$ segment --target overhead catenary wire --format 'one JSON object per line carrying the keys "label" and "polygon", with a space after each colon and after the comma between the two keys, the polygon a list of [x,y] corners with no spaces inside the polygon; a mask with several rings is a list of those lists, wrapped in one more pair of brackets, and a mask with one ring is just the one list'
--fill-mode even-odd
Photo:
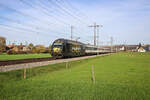
{"label": "overhead catenary wire", "polygon": [[[38,7],[42,8],[42,9],[39,9],[40,8],[35,7],[31,4],[30,3],[23,0],[20,0],[23,4],[28,5],[29,7],[32,7],[33,9],[36,9],[37,12],[37,9],[41,10],[42,13],[46,14],[47,16],[49,16],[49,17],[53,17],[53,19],[55,19],[57,22],[59,22],[67,26],[71,25],[51,15],[50,12],[48,12],[48,10],[43,6],[42,5],[38,5]],[[44,9],[44,12],[43,12]],[[37,9],[36,8],[37,8]],[[63,26],[64,27],[64,26]]]}
{"label": "overhead catenary wire", "polygon": [[[36,9],[36,11],[41,10],[41,13],[45,14],[46,15],[49,16],[50,18],[53,18],[55,21],[63,23],[64,25],[70,25],[67,23],[53,16],[53,15],[49,14],[47,11],[43,6],[36,7],[32,5],[32,4],[24,0],[20,0],[21,2],[29,6],[29,7],[32,7],[33,9]],[[39,9],[39,7],[42,8],[42,9]],[[43,10],[42,10],[43,9]]]}
{"label": "overhead catenary wire", "polygon": [[[38,2],[41,4],[39,5],[44,7],[41,8],[43,8],[49,12],[49,13],[52,13],[48,11],[50,10],[46,8],[48,7],[44,6],[44,4],[39,0]],[[53,5],[55,4],[53,3],[52,1]],[[82,29],[81,29],[82,31],[84,30]],[[57,8],[58,8],[58,7],[57,6]],[[67,14],[68,14],[68,13],[67,12]]]}
{"label": "overhead catenary wire", "polygon": [[[44,10],[50,11],[49,10],[46,5],[44,5],[44,3],[39,0],[40,6],[42,6],[46,9]],[[84,30],[82,29],[81,29],[82,31]],[[82,32],[78,32],[80,33]],[[81,34],[77,34],[79,35]],[[53,5],[54,7],[54,4]],[[50,4],[50,6],[51,6],[51,5]],[[55,9],[55,11],[56,11],[56,10]],[[49,12],[49,13],[50,13],[51,12]],[[62,12],[62,14],[63,14],[63,13]]]}
{"label": "overhead catenary wire", "polygon": [[5,17],[0,16],[1,19],[9,21],[20,25],[30,27],[31,28],[32,26],[32,29],[47,30],[50,30],[48,31],[61,34],[68,35],[66,33],[58,32],[57,32],[53,30],[44,28],[34,25],[33,25],[26,23],[22,23],[21,21],[7,18]]}
{"label": "overhead catenary wire", "polygon": [[[89,16],[87,16],[87,15],[82,13],[79,9],[75,8],[68,0],[55,0],[59,3],[61,3],[61,7],[62,6],[67,9],[68,11],[71,10],[70,14],[71,13],[72,13],[77,17],[80,19],[81,18],[85,19],[86,17],[86,19],[89,18]],[[92,22],[91,20],[90,24]],[[84,23],[86,23],[85,21]],[[87,24],[89,24],[88,22]],[[62,4],[63,4],[64,5],[62,5]],[[89,20],[90,19],[88,19],[88,20]]]}
{"label": "overhead catenary wire", "polygon": [[[13,8],[7,7],[5,6],[7,9],[10,8],[8,9],[14,12],[17,12],[17,14],[21,15],[30,19],[33,19],[38,22],[39,21],[45,24],[42,25],[58,25],[56,23],[52,23],[51,21],[44,20],[40,18],[39,19],[37,15],[36,17],[29,14],[27,14],[18,10],[17,10]],[[73,20],[76,20],[79,24],[79,22],[84,25],[86,24],[84,23],[82,23],[80,18],[79,20],[76,16],[75,18],[75,15],[72,14],[71,15],[69,11],[62,7],[56,7],[59,8],[61,10],[67,10],[65,11],[61,11],[67,14],[67,16],[69,16],[73,18]],[[44,9],[44,12],[47,12],[48,15],[50,15],[49,17],[50,19],[51,17],[51,14],[49,14],[48,9],[46,11],[45,7],[46,8],[44,5],[42,5],[39,7],[43,9],[38,9],[41,10],[38,12],[43,12]],[[38,30],[42,31],[40,30],[42,29],[37,26],[39,25],[36,25],[32,27],[38,28]],[[63,25],[67,25],[65,26],[69,25],[67,26],[71,25],[65,22],[64,24],[63,22]],[[58,6],[61,6],[57,0],[57,3],[55,2]],[[80,35],[81,32],[77,32],[77,31],[74,33],[78,34],[79,33],[80,36],[81,34]],[[22,22],[17,22],[17,24],[21,23],[22,25]],[[56,18],[54,17],[52,18],[56,20]],[[29,26],[30,28],[30,25],[26,25]],[[46,14],[46,13],[43,14],[47,15]],[[59,21],[58,21],[59,23],[61,22]],[[83,33],[83,28],[82,31]],[[62,24],[62,22],[60,23]],[[76,25],[75,27],[77,27]],[[64,9],[61,9],[62,8]]]}
{"label": "overhead catenary wire", "polygon": [[[44,33],[47,33],[42,31],[37,31],[29,29],[19,27],[15,26],[14,26],[3,24],[0,23],[0,26],[6,27],[19,30],[26,32],[33,33],[37,33],[35,34],[43,32],[42,33],[42,34],[46,35],[50,36],[49,35]],[[57,35],[51,34],[49,34],[55,36]],[[60,35],[62,34],[57,33]],[[56,33],[56,32],[55,31],[55,33]]]}
{"label": "overhead catenary wire", "polygon": [[[85,22],[81,23],[82,21],[83,20],[75,18],[73,14],[69,13],[71,12],[65,9],[67,9],[63,4],[63,8],[62,5],[59,5],[55,3],[51,0],[52,1],[51,2],[61,9],[63,11],[73,17],[81,24],[83,24],[83,25],[79,25],[80,26],[86,25],[84,26],[88,26],[86,22],[86,24],[84,23]],[[54,0],[58,3],[59,3],[58,0]],[[80,30],[85,31],[83,28]],[[49,0],[47,0],[49,1],[51,1]],[[77,27],[79,28],[81,27]],[[87,31],[86,30],[86,32],[87,32]]]}
{"label": "overhead catenary wire", "polygon": [[90,17],[88,16],[84,13],[82,12],[77,8],[73,5],[71,5],[73,4],[69,2],[71,1],[65,0],[59,0],[59,2],[62,2],[67,5],[72,9],[75,10],[73,11],[79,14],[77,15],[81,15],[88,18]]}
{"label": "overhead catenary wire", "polygon": [[[17,39],[18,39],[18,41],[25,41],[28,40],[28,42],[34,43],[33,42],[35,42],[39,44],[40,43],[41,44],[41,41],[39,42],[39,40],[40,38],[36,41],[31,39],[28,39],[34,37],[34,38],[36,37],[35,35],[37,34],[35,33],[35,35],[34,34],[32,34],[32,37],[31,37],[31,35],[27,35],[26,33],[28,32],[25,32],[26,31],[20,30],[20,29],[15,29],[15,28],[5,27],[5,26],[2,26],[0,25],[0,28],[1,30],[6,30],[2,32],[7,32],[7,33],[11,33],[10,36],[16,36],[17,35]],[[42,35],[42,37],[40,36],[41,38],[44,37],[45,38],[49,37],[49,35]],[[60,38],[59,36],[53,36],[53,38]],[[42,40],[42,41],[50,41],[50,40]],[[24,39],[21,39],[19,37],[25,38]],[[18,33],[20,33],[20,35]],[[30,32],[31,33],[31,32]],[[38,43],[39,42],[39,43]],[[9,44],[10,44],[10,43]]]}
{"label": "overhead catenary wire", "polygon": [[[22,28],[22,27],[12,26],[12,25],[2,24],[1,22],[0,25],[5,27],[9,27],[9,28],[15,28],[15,29],[18,29],[23,31],[30,32],[31,33],[32,32],[32,33],[37,33],[38,32],[42,33],[42,35],[45,34],[46,32],[43,31],[43,30],[40,29],[41,29],[35,26],[36,27],[30,25],[30,27],[34,27],[34,29],[32,28],[32,29],[28,29],[28,28]],[[4,19],[8,21],[11,21],[11,22],[24,26],[25,24],[23,24],[20,22],[19,21],[16,21],[11,19],[5,18],[4,17],[0,17],[1,19]],[[57,32],[52,30],[48,30],[51,31],[48,33],[53,32],[53,33],[57,33],[59,36],[66,36],[68,34],[64,35],[65,33],[62,34],[62,32]],[[37,31],[37,29],[39,30]],[[52,34],[54,36],[54,34]],[[36,30],[36,31],[35,31]],[[56,35],[56,34],[55,35]]]}
{"label": "overhead catenary wire", "polygon": [[[25,14],[19,11],[14,9],[1,4],[0,3],[1,8],[2,6],[8,9],[17,13],[21,15],[21,16],[30,17],[30,18],[35,20],[36,18],[36,17],[28,15],[29,14]],[[41,20],[39,19],[37,18],[37,20]],[[17,23],[19,23],[18,21]],[[47,24],[46,22],[45,24]],[[49,24],[48,23],[48,25],[49,25]],[[60,33],[61,33],[61,32],[60,31]]]}
{"label": "overhead catenary wire", "polygon": [[59,8],[64,12],[72,17],[79,22],[86,25],[86,23],[79,19],[67,10],[65,9],[67,8],[62,7],[57,0],[55,0],[55,2],[52,0],[47,0]]}
{"label": "overhead catenary wire", "polygon": [[[50,13],[51,13],[50,10],[49,10],[50,8],[49,8],[42,2],[39,0],[38,2],[40,3],[41,6],[43,6],[44,9],[47,10]],[[60,8],[58,9],[58,7],[57,7],[57,12],[58,10],[61,10],[60,14],[61,13],[61,16],[59,16],[61,18],[61,17],[64,17],[64,16],[66,13],[62,12],[62,10]],[[67,24],[70,26],[70,23]],[[56,9],[54,9],[56,13]],[[69,16],[67,12],[67,16]],[[53,5],[54,6],[54,4]],[[51,3],[51,2],[50,2]],[[51,5],[50,5],[51,6]],[[52,8],[51,8],[52,9]],[[63,16],[62,15],[63,15]]]}
{"label": "overhead catenary wire", "polygon": [[0,3],[0,7],[2,7],[7,8],[7,9],[20,15],[28,18],[33,20],[37,20],[36,21],[44,23],[48,25],[57,25],[55,24],[45,20],[43,20],[37,17],[31,16],[30,14],[26,14],[20,11],[13,8],[7,6]]}

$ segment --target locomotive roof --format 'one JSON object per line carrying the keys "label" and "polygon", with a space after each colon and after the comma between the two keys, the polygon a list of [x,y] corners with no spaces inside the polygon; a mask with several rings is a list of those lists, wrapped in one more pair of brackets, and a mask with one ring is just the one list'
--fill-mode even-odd
{"label": "locomotive roof", "polygon": [[84,43],[72,40],[61,38],[58,39],[54,41],[56,41],[61,40],[59,41],[64,41],[65,43],[65,41],[69,43],[75,44],[86,45],[84,46],[89,47],[98,48],[98,47],[93,45],[85,44]]}
{"label": "locomotive roof", "polygon": [[66,39],[61,38],[54,41],[56,41],[60,40],[61,41],[65,41],[69,43],[73,43],[74,44],[75,43],[76,45],[76,43],[81,45],[85,45],[85,44],[77,41]]}

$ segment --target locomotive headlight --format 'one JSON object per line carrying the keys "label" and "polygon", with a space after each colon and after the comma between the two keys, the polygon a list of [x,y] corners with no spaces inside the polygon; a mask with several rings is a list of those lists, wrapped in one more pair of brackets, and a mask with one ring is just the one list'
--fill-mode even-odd
{"label": "locomotive headlight", "polygon": [[53,52],[58,53],[62,52],[61,51],[61,49],[59,48],[53,48]]}

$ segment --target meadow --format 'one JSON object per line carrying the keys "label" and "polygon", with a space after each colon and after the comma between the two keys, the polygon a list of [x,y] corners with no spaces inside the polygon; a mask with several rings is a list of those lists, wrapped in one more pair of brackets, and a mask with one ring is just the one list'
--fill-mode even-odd
{"label": "meadow", "polygon": [[[98,57],[77,61],[69,62],[66,69],[66,63],[55,64],[53,65],[43,66],[35,68],[31,68],[27,69],[27,77],[25,80],[23,77],[23,70],[20,70],[0,73],[0,100],[150,100],[150,53],[118,53],[107,56]],[[92,78],[92,74],[91,69],[92,64],[94,67],[96,83],[93,83]]]}
{"label": "meadow", "polygon": [[40,54],[16,54],[12,55],[4,54],[0,54],[0,61],[9,60],[14,60],[23,59],[36,58],[45,58],[50,57],[52,56],[48,53],[44,54],[42,53]]}

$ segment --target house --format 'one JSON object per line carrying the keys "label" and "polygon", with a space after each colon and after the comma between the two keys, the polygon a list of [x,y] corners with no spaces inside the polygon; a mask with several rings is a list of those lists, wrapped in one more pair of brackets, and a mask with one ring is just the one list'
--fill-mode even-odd
{"label": "house", "polygon": [[146,51],[150,51],[150,45],[145,45],[144,48]]}
{"label": "house", "polygon": [[138,45],[126,45],[126,51],[132,51],[133,52],[137,51]]}
{"label": "house", "polygon": [[146,52],[146,51],[143,47],[139,47],[141,48],[138,48],[138,52]]}
{"label": "house", "polygon": [[120,51],[125,51],[125,46],[122,46],[120,49]]}
{"label": "house", "polygon": [[32,50],[27,46],[23,46],[23,47],[22,51],[27,52]]}

